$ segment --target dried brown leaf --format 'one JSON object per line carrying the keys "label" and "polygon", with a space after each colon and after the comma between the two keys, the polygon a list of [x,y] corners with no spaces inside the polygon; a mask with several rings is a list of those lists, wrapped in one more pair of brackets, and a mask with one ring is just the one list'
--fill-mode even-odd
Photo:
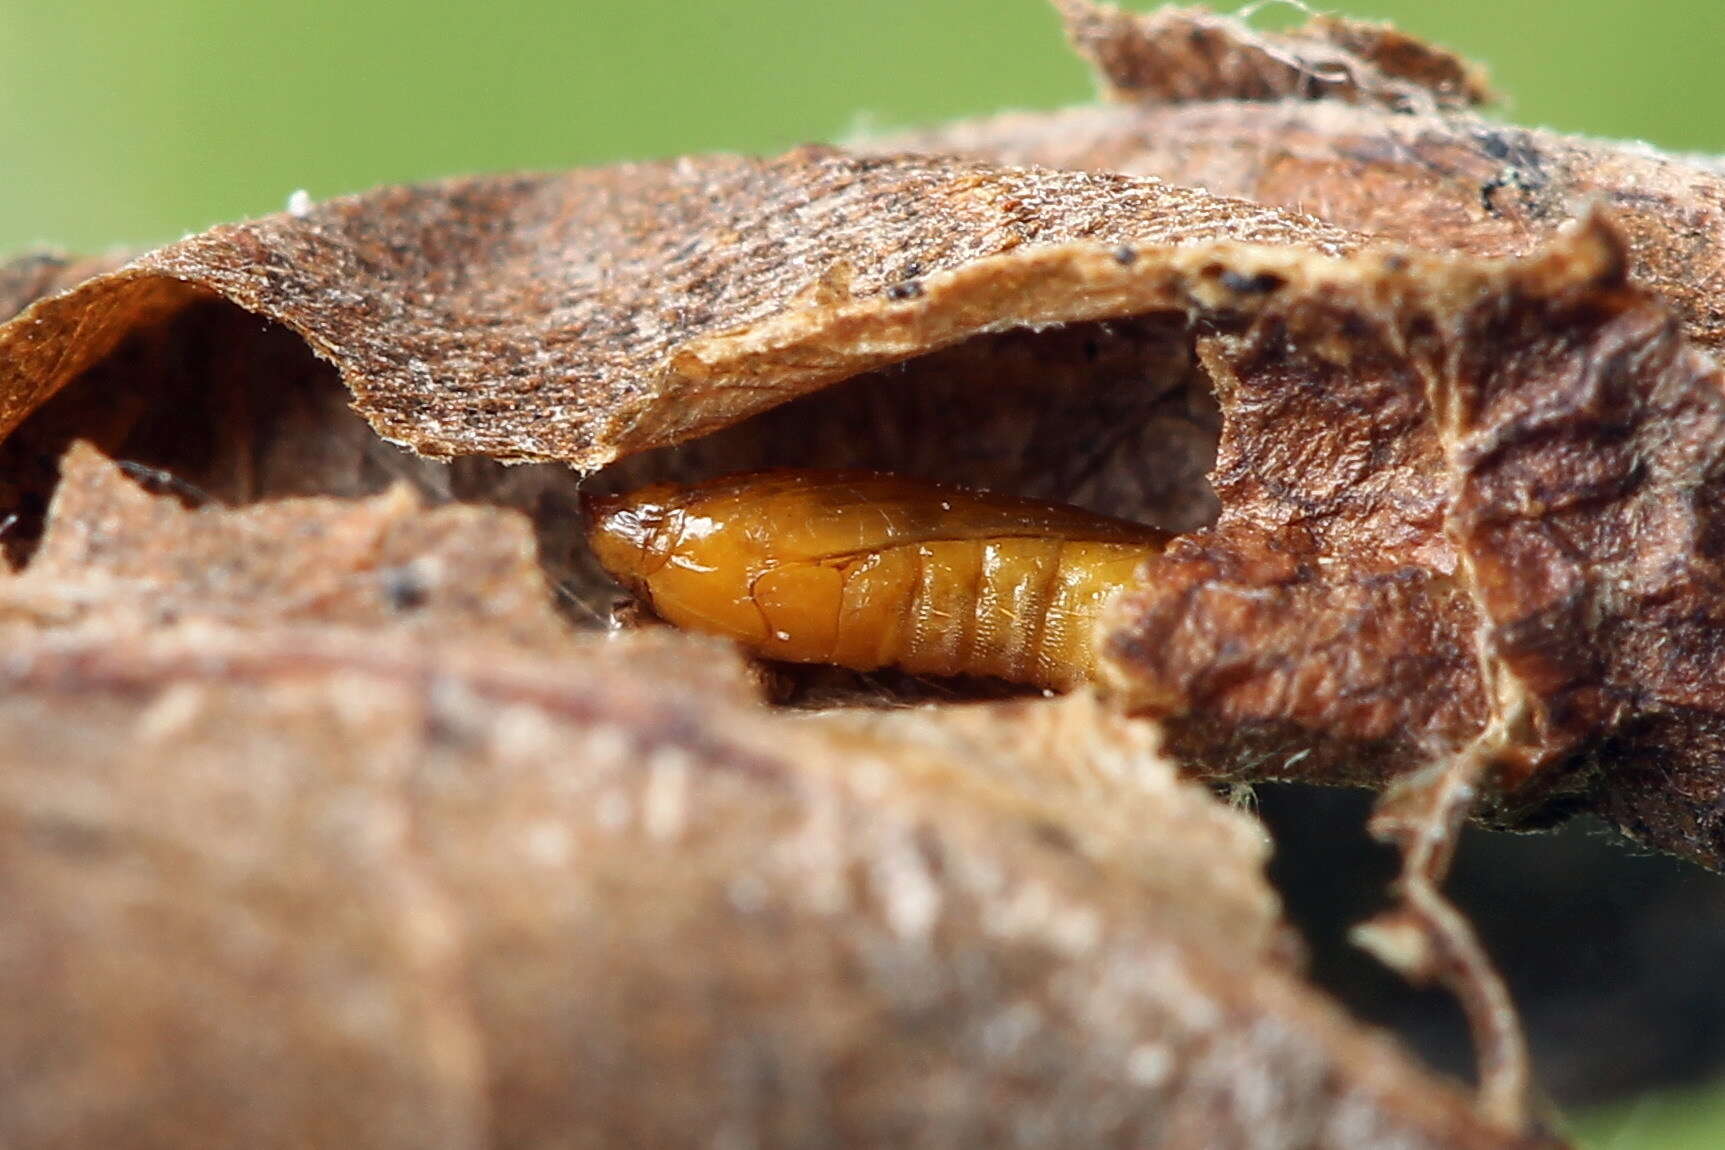
{"label": "dried brown leaf", "polygon": [[1315,221],[1261,211],[1149,180],[996,168],[939,160],[865,160],[826,150],[805,150],[774,161],[713,157],[537,177],[494,177],[373,193],[194,236],[44,301],[0,331],[0,433],[10,431],[65,384],[115,350],[122,340],[215,295],[289,329],[340,370],[358,409],[383,436],[430,455],[563,460],[586,468],[721,427],[808,391],[1002,326],[1074,322],[1147,310],[1132,300],[1133,276],[1099,274],[1116,246],[1180,241],[1297,242],[1313,251],[1346,251],[1352,237]]}
{"label": "dried brown leaf", "polygon": [[[973,157],[866,157],[810,148],[770,162],[722,157],[385,190],[191,237],[119,268],[16,262],[0,273],[0,331],[0,476],[19,573],[0,585],[7,634],[1,876],[31,910],[0,983],[32,1015],[0,1058],[46,1069],[15,1127],[26,1137],[70,1122],[96,1140],[139,1112],[138,1143],[255,1140],[302,1114],[319,1140],[665,1140],[697,1130],[778,1143],[809,1140],[1514,1145],[1305,991],[1246,833],[1169,773],[1141,716],[1161,717],[1184,764],[1212,776],[1390,783],[1447,761],[1379,824],[1407,848],[1404,966],[1451,979],[1487,1034],[1488,1108],[1510,1128],[1521,1106],[1512,1031],[1471,938],[1435,898],[1455,823],[1480,786],[1496,818],[1526,823],[1586,805],[1661,847],[1725,866],[1725,719],[1717,488],[1725,471],[1725,382],[1706,350],[1723,330],[1710,281],[1718,169],[1499,128],[1453,113],[1484,94],[1472,68],[1387,30],[1325,19],[1283,38],[1191,11],[1134,18],[1069,1],[1068,24],[1129,106],[945,129],[915,142]],[[574,472],[601,465],[596,486],[762,465],[878,466],[1078,501],[1184,532],[1118,604],[1108,638],[1110,711],[1091,700],[798,718],[761,708],[736,663],[676,634],[603,641],[555,616],[542,566],[596,613],[607,594],[572,538]],[[1124,174],[1002,167],[1020,161],[1167,173],[1240,192],[1237,200]],[[351,1064],[364,1086],[312,1115],[315,1082]],[[169,1033],[183,1065],[135,1067]]]}
{"label": "dried brown leaf", "polygon": [[385,627],[404,633],[492,634],[525,643],[566,644],[574,632],[556,611],[527,520],[511,512],[451,505],[430,510],[405,486],[367,500],[291,499],[232,509],[214,504],[189,509],[174,497],[153,496],[86,444],[78,444],[66,455],[44,536],[28,568],[0,584],[0,615],[37,625],[92,626],[135,632],[190,619],[259,624],[300,620]]}
{"label": "dried brown leaf", "polygon": [[[1681,342],[1651,298],[1625,307],[1630,284],[1666,301],[1697,348],[1715,352],[1725,331],[1724,187],[1716,166],[1653,151],[1516,128],[1458,113],[1407,115],[1336,101],[1263,103],[1255,85],[1231,72],[1178,103],[1134,92],[1136,103],[960,124],[890,143],[1007,162],[1148,174],[1306,212],[1390,241],[1441,253],[1534,260],[1593,211],[1601,298],[1537,304],[1521,317],[1508,278],[1495,304],[1479,298],[1423,320],[1450,348],[1434,357],[1407,319],[1354,332],[1344,371],[1284,351],[1282,331],[1259,320],[1248,370],[1212,347],[1205,358],[1223,395],[1223,438],[1214,479],[1223,509],[1218,537],[1196,536],[1140,601],[1138,650],[1157,668],[1134,688],[1161,709],[1187,711],[1197,760],[1214,769],[1216,740],[1229,743],[1238,762],[1299,754],[1301,771],[1381,780],[1421,742],[1453,746],[1488,728],[1518,730],[1504,750],[1512,775],[1543,767],[1543,779],[1647,841],[1718,867],[1725,864],[1725,773],[1719,769],[1718,705],[1703,685],[1717,679],[1719,579],[1711,524],[1718,453],[1717,368]],[[1089,23],[1104,72],[1181,49],[1160,22],[1194,21],[1238,54],[1267,41],[1234,21],[1177,12]],[[1256,521],[1236,543],[1210,549],[1237,516]],[[1406,359],[1387,388],[1363,363]],[[1372,547],[1369,573],[1349,572],[1355,543]],[[1254,634],[1254,655],[1229,654],[1229,635]],[[1356,735],[1345,748],[1322,745],[1346,729]],[[1258,532],[1278,518],[1299,528]]]}
{"label": "dried brown leaf", "polygon": [[[1485,1127],[1460,1094],[1434,1084],[1303,988],[1282,959],[1252,831],[1147,753],[1135,728],[1077,717],[1067,782],[976,732],[962,757],[912,731],[839,729],[723,698],[640,667],[627,644],[591,639],[582,658],[314,627],[200,627],[52,639],[16,646],[0,672],[0,880],[14,919],[0,939],[0,1066],[15,1084],[0,1120],[8,1144],[217,1145],[287,1139],[379,1145],[668,1144],[713,1134],[765,1144],[1090,1144],[1502,1147],[1534,1144]],[[1192,850],[1234,874],[1203,886],[1219,915],[1156,872]],[[1108,831],[1085,807],[1118,802],[1161,830],[1154,841]]]}
{"label": "dried brown leaf", "polygon": [[1627,238],[1632,277],[1671,302],[1696,343],[1715,352],[1725,345],[1725,172],[1703,158],[1667,155],[1644,145],[1613,143],[1529,129],[1465,114],[1409,115],[1328,102],[1256,103],[1221,90],[1212,99],[1171,106],[1136,104],[1077,108],[1046,114],[1016,114],[947,126],[874,146],[964,155],[981,160],[1152,176],[1322,218],[1342,227],[1435,253],[1524,258],[1555,238],[1566,224],[1602,207]]}
{"label": "dried brown leaf", "polygon": [[[39,304],[3,330],[18,414],[139,323],[134,306],[169,312],[216,289],[299,332],[342,365],[359,407],[377,421],[383,392],[414,411],[419,447],[534,455],[551,440],[579,461],[666,443],[777,405],[781,412],[677,453],[674,467],[798,462],[799,445],[885,446],[872,465],[905,465],[926,445],[991,482],[1000,469],[1058,488],[1075,472],[1115,499],[1106,509],[1194,527],[1220,502],[1217,526],[1185,535],[1129,604],[1116,683],[1133,709],[1176,718],[1177,747],[1201,770],[1379,782],[1491,732],[1513,731],[1500,753],[1499,807],[1519,819],[1582,796],[1652,843],[1717,863],[1722,832],[1707,740],[1717,705],[1689,672],[1627,638],[1657,604],[1664,652],[1679,633],[1704,664],[1713,625],[1697,613],[1718,587],[1707,554],[1717,381],[1653,297],[1633,287],[1614,231],[1600,221],[1515,265],[1361,249],[1357,238],[1304,219],[1151,182],[804,152],[767,164],[730,160],[386,193],[200,236]],[[1190,461],[1221,428],[1209,487],[1183,462],[1171,487],[1138,482],[1154,440],[1087,441],[1076,411],[1115,413],[1108,396],[1143,394],[1129,368],[1048,419],[1046,385],[1002,385],[1026,364],[1098,363],[1110,344],[1168,374],[1151,394],[1185,405],[1179,454]],[[954,457],[949,433],[974,424],[963,404],[919,406],[918,388],[953,364],[993,385],[1000,421]],[[1686,778],[1682,787],[1619,793],[1606,766],[1628,750]],[[874,394],[863,429],[827,396],[783,401],[853,375],[843,394]],[[1631,529],[1663,532],[1661,564],[1628,570]],[[1052,323],[1089,334],[1076,341],[978,333]],[[783,234],[741,246],[726,239],[742,219],[773,220]],[[597,309],[614,337],[573,341],[567,325]],[[428,243],[424,228],[454,226],[466,240]],[[473,323],[482,296],[506,323]],[[159,277],[167,267],[202,279],[196,288]],[[864,370],[921,356],[897,375]],[[1114,317],[1143,325],[1123,344]],[[697,314],[690,293],[725,305]],[[692,219],[719,220],[676,242]],[[639,316],[660,316],[648,340]]]}
{"label": "dried brown leaf", "polygon": [[1490,98],[1482,69],[1459,56],[1406,35],[1387,24],[1369,24],[1329,15],[1314,16],[1301,28],[1282,34],[1257,33],[1239,19],[1219,16],[1203,8],[1164,8],[1143,15],[1084,0],[1054,0],[1075,48],[1092,63],[1113,99],[1153,104],[1179,104],[1226,99],[1273,102],[1297,99],[1381,107],[1400,112],[1466,107]]}
{"label": "dried brown leaf", "polygon": [[51,252],[37,252],[14,257],[0,263],[0,322],[10,319],[35,300],[69,288],[87,279],[111,270],[125,262],[125,257],[117,254],[105,257],[73,258]]}

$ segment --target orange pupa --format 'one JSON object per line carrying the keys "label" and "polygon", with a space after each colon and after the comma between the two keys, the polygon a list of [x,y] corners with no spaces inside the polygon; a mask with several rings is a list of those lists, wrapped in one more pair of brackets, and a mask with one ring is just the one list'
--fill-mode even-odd
{"label": "orange pupa", "polygon": [[684,629],[729,637],[757,655],[781,661],[830,664],[865,671],[891,666],[916,674],[988,676],[1052,689],[1069,690],[1094,676],[1098,622],[1106,603],[1169,538],[1155,529],[1062,506],[877,473],[782,470],[730,476],[690,486],[660,483],[620,496],[586,498],[589,543],[602,566],[659,618]]}

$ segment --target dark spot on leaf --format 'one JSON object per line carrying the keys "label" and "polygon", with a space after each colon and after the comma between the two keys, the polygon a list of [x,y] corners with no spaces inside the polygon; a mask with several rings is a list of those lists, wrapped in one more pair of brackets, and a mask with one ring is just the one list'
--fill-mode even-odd
{"label": "dark spot on leaf", "polygon": [[1039,820],[1033,824],[1032,831],[1038,841],[1059,851],[1068,852],[1076,851],[1076,841],[1067,829],[1051,821]]}
{"label": "dark spot on leaf", "polygon": [[1275,273],[1264,272],[1248,275],[1224,268],[1219,281],[1229,290],[1239,294],[1258,295],[1270,293],[1285,285],[1285,281]]}
{"label": "dark spot on leaf", "polygon": [[1502,160],[1509,156],[1511,149],[1510,144],[1500,134],[1493,132],[1482,132],[1478,137],[1478,141],[1487,155],[1495,159]]}
{"label": "dark spot on leaf", "polygon": [[47,815],[30,819],[27,824],[30,837],[44,849],[58,855],[88,860],[98,859],[113,853],[117,845],[114,836],[106,828],[67,816]]}
{"label": "dark spot on leaf", "polygon": [[400,612],[409,612],[423,607],[429,599],[429,589],[420,573],[410,566],[397,566],[381,572],[382,594],[393,610]]}

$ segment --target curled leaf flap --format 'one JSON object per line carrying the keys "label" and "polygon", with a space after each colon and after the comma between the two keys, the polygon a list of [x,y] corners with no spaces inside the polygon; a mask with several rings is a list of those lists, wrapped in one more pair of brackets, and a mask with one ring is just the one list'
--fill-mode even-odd
{"label": "curled leaf flap", "polygon": [[1298,244],[1303,250],[1345,252],[1356,240],[1339,229],[1149,180],[988,167],[940,159],[864,159],[811,148],[770,161],[714,156],[545,176],[490,177],[372,193],[194,236],[38,304],[0,331],[0,430],[8,430],[123,339],[213,295],[291,329],[339,369],[357,408],[383,436],[430,455],[563,460],[585,468],[725,425],[811,389],[996,328],[1135,314],[1125,279],[1098,273],[1116,248],[1207,241]]}

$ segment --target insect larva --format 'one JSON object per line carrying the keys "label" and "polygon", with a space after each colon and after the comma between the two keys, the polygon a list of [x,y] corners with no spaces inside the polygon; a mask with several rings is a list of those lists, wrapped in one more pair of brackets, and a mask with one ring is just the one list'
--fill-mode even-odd
{"label": "insect larva", "polygon": [[686,487],[661,482],[622,496],[587,498],[589,543],[601,564],[659,617],[679,627],[730,637],[758,655],[785,661],[827,663],[864,671],[891,665],[918,674],[987,676],[1058,689],[1074,687],[1094,673],[1095,628],[1105,602],[1168,537],[1154,529],[1070,508],[877,473],[776,471],[726,477]]}

